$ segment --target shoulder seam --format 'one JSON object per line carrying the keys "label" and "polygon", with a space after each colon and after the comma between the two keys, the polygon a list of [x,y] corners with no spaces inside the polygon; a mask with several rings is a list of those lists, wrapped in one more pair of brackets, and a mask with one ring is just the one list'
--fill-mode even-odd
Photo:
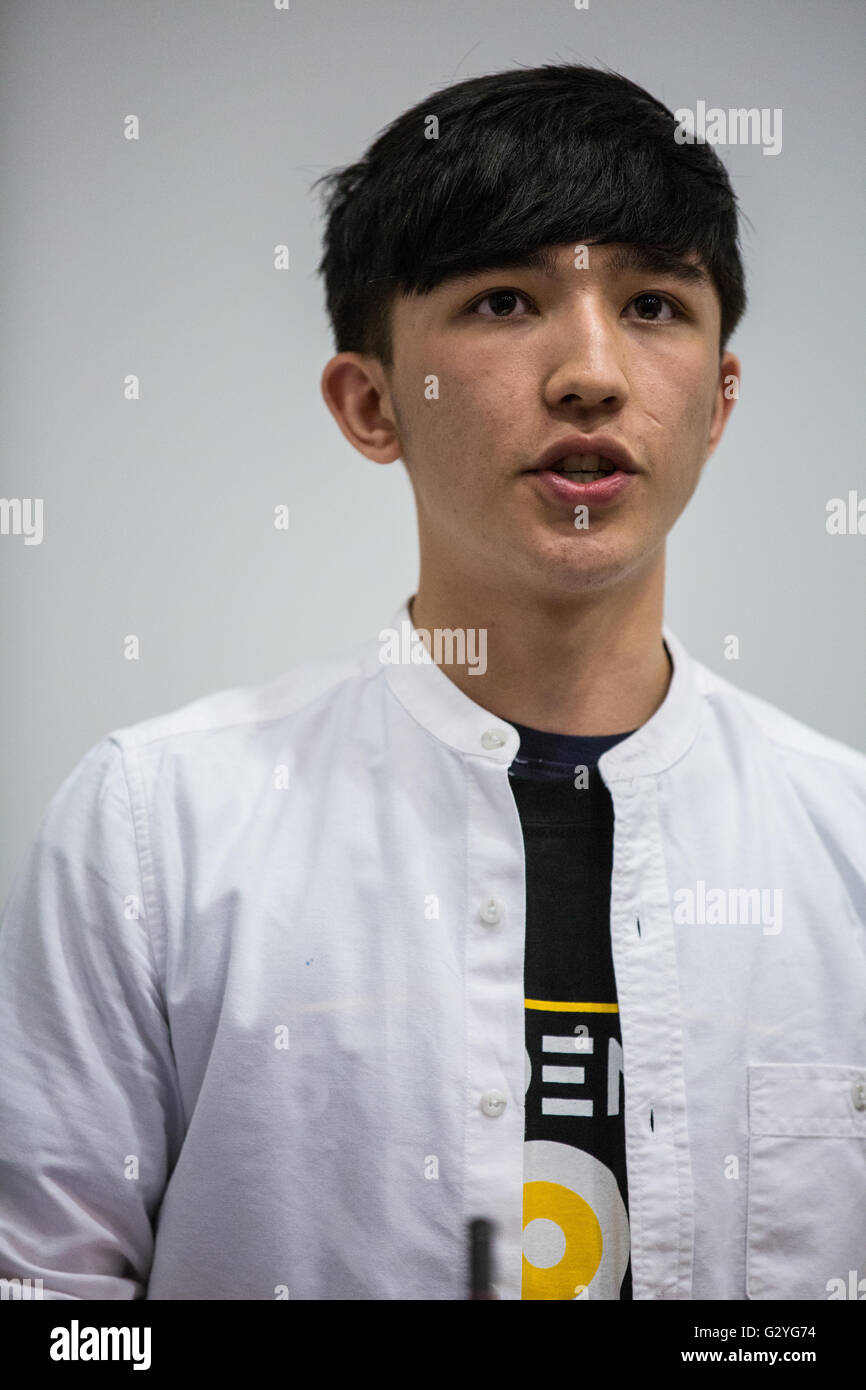
{"label": "shoulder seam", "polygon": [[[712,685],[703,680],[702,697],[709,702],[717,702],[721,699],[733,695],[741,709],[765,739],[781,750],[807,758],[825,761],[841,767],[855,768],[860,760],[866,764],[866,754],[819,730],[815,729],[761,697],[740,689],[708,669],[704,668],[718,685]],[[796,737],[786,734],[782,729],[769,727],[757,717],[750,707],[751,700],[768,707],[770,713],[777,713],[785,722],[789,721],[815,739],[827,741],[838,746],[832,749],[808,747]]]}
{"label": "shoulder seam", "polygon": [[[367,670],[360,664],[330,684],[325,686],[300,704],[284,710],[280,713],[261,718],[246,718],[242,716],[218,723],[158,732],[151,737],[143,738],[136,734],[136,725],[123,726],[115,729],[108,736],[118,743],[145,749],[168,739],[194,734],[218,733],[229,729],[245,726],[256,728],[279,722],[290,715],[299,714],[320,699],[332,693],[353,678],[370,679],[379,673],[374,670]],[[173,713],[155,718],[159,721],[172,719]]]}
{"label": "shoulder seam", "polygon": [[[154,871],[145,797],[141,772],[136,760],[135,796],[130,781],[127,751],[111,733],[107,738],[119,750],[121,773],[128,803],[141,885],[144,897],[145,921],[145,932],[155,976],[159,987],[162,1010],[167,1028],[170,1028],[165,982],[155,949],[151,927],[152,920],[158,919],[164,931],[164,914]],[[129,750],[134,758],[138,748],[133,745]]]}

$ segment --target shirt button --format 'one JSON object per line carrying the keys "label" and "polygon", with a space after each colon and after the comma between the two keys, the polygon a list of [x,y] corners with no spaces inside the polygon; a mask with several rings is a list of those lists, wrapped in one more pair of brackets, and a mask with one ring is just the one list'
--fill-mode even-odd
{"label": "shirt button", "polygon": [[481,1101],[481,1108],[486,1115],[493,1117],[499,1117],[503,1112],[507,1103],[507,1098],[500,1090],[492,1089],[483,1094]]}
{"label": "shirt button", "polygon": [[852,1099],[854,1106],[857,1110],[866,1110],[866,1080],[860,1079],[853,1083],[851,1090]]}
{"label": "shirt button", "polygon": [[506,742],[506,736],[502,730],[492,728],[487,730],[482,734],[480,742],[485,749],[491,750],[503,747]]}
{"label": "shirt button", "polygon": [[482,906],[480,910],[481,920],[487,924],[495,924],[500,921],[503,913],[503,906],[501,901],[491,896]]}

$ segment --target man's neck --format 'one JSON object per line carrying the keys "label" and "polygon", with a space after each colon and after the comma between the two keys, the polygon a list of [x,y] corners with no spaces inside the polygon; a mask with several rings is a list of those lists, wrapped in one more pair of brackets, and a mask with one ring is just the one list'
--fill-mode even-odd
{"label": "man's neck", "polygon": [[425,585],[423,573],[409,610],[415,629],[437,630],[486,631],[486,669],[473,673],[470,666],[440,663],[442,671],[471,699],[500,718],[545,731],[574,735],[599,735],[632,731],[647,722],[663,702],[670,684],[671,666],[663,644],[664,556],[651,574],[634,583],[583,595],[578,599],[540,601],[537,595],[517,595],[449,582]]}

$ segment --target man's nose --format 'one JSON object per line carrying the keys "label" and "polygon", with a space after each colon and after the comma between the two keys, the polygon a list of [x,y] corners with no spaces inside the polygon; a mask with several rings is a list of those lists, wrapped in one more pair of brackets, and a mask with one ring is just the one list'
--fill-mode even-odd
{"label": "man's nose", "polygon": [[546,381],[545,394],[548,405],[554,409],[564,404],[579,405],[587,409],[602,405],[621,406],[628,396],[628,383],[623,367],[618,327],[601,308],[584,302],[575,307],[574,311],[557,327],[556,338],[550,345],[552,367]]}

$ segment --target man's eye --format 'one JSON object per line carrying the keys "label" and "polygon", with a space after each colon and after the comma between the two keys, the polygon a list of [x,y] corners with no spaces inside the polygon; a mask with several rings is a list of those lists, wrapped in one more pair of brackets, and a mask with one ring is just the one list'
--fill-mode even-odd
{"label": "man's eye", "polygon": [[508,318],[516,316],[512,312],[517,301],[523,300],[526,305],[529,301],[520,293],[511,289],[499,289],[488,293],[471,305],[468,312],[475,314],[481,305],[489,301],[493,312],[479,314],[480,317],[499,318]]}
{"label": "man's eye", "polygon": [[[644,293],[635,297],[626,308],[635,307],[639,320],[647,322],[668,322],[680,316],[680,312],[675,304],[664,296],[650,293]],[[667,310],[666,315],[662,312]]]}

